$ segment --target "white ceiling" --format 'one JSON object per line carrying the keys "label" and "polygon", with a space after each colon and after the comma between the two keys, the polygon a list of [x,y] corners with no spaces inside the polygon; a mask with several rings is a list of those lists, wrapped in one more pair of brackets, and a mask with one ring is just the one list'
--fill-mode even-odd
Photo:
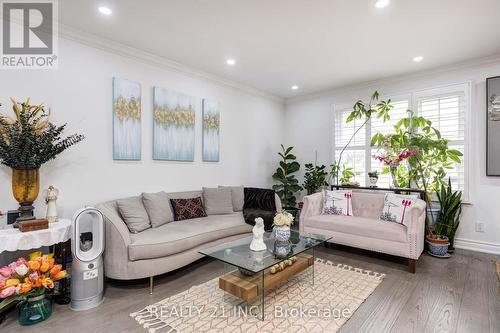
{"label": "white ceiling", "polygon": [[[285,98],[321,91],[332,88],[436,67],[500,53],[500,0],[392,0],[388,7],[379,10],[374,7],[375,0],[132,0],[64,0],[59,2],[60,12],[59,16],[62,23],[178,62]],[[97,11],[98,5],[106,5],[113,10],[112,16],[104,16]],[[236,58],[237,64],[231,68],[225,64],[225,58]],[[412,58],[421,55],[425,59],[420,63],[413,63]],[[293,92],[290,87],[296,84],[301,88]]]}

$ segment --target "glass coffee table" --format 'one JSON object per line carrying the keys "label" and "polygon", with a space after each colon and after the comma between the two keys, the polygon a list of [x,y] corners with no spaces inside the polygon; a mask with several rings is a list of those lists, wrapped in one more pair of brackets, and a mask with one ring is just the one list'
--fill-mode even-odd
{"label": "glass coffee table", "polygon": [[289,243],[277,242],[269,231],[264,234],[264,241],[268,249],[261,251],[252,251],[249,247],[253,236],[251,236],[202,250],[199,253],[223,262],[225,267],[225,272],[219,279],[219,288],[243,302],[251,314],[264,321],[264,295],[266,291],[299,274],[303,277],[305,282],[314,283],[314,275],[315,247],[331,239],[330,237],[315,234],[303,233],[292,230]]}

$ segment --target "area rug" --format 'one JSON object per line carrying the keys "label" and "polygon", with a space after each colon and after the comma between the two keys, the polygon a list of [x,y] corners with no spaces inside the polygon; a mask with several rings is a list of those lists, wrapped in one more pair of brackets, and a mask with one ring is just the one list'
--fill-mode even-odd
{"label": "area rug", "polygon": [[191,288],[129,315],[151,333],[191,333],[206,332],[215,333],[230,332],[281,333],[304,332],[337,332],[354,313],[359,306],[364,302],[382,281],[385,275],[323,260],[317,258],[314,267],[314,286],[308,273],[299,274],[265,293],[265,321],[260,320],[254,316],[255,308],[220,290],[217,278]]}

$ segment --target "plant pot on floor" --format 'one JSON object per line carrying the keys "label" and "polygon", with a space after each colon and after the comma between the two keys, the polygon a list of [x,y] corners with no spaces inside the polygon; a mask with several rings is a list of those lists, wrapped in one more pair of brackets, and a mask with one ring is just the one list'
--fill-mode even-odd
{"label": "plant pot on floor", "polygon": [[430,254],[439,257],[446,257],[448,253],[448,248],[450,244],[449,241],[448,237],[444,236],[438,236],[435,238],[427,235],[426,240],[428,251]]}

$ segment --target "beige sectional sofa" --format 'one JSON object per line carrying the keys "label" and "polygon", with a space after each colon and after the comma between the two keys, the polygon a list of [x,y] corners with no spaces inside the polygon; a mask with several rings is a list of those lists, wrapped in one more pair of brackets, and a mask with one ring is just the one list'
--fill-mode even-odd
{"label": "beige sectional sofa", "polygon": [[[230,214],[216,215],[180,221],[172,221],[157,227],[152,227],[138,233],[131,233],[123,219],[118,208],[117,199],[96,205],[105,217],[106,231],[106,240],[104,256],[105,275],[110,278],[122,280],[136,279],[150,277],[152,282],[152,276],[162,274],[179,268],[204,257],[197,252],[202,249],[251,235],[252,227],[245,223],[242,211],[236,211]],[[183,198],[202,197],[202,191],[167,193],[168,198],[174,199]],[[276,197],[276,208],[281,210],[281,202]],[[168,209],[173,209],[168,205]]]}
{"label": "beige sectional sofa", "polygon": [[353,190],[352,195],[352,208],[354,216],[332,215],[322,215],[323,201],[323,193],[318,193],[304,197],[299,226],[301,232],[306,232],[332,236],[330,242],[334,243],[393,255],[408,258],[410,272],[415,273],[415,265],[424,248],[425,223],[426,203],[418,198],[407,214],[411,219],[408,226],[397,223],[382,221],[379,218],[384,205],[384,193],[378,192],[367,192]]}

